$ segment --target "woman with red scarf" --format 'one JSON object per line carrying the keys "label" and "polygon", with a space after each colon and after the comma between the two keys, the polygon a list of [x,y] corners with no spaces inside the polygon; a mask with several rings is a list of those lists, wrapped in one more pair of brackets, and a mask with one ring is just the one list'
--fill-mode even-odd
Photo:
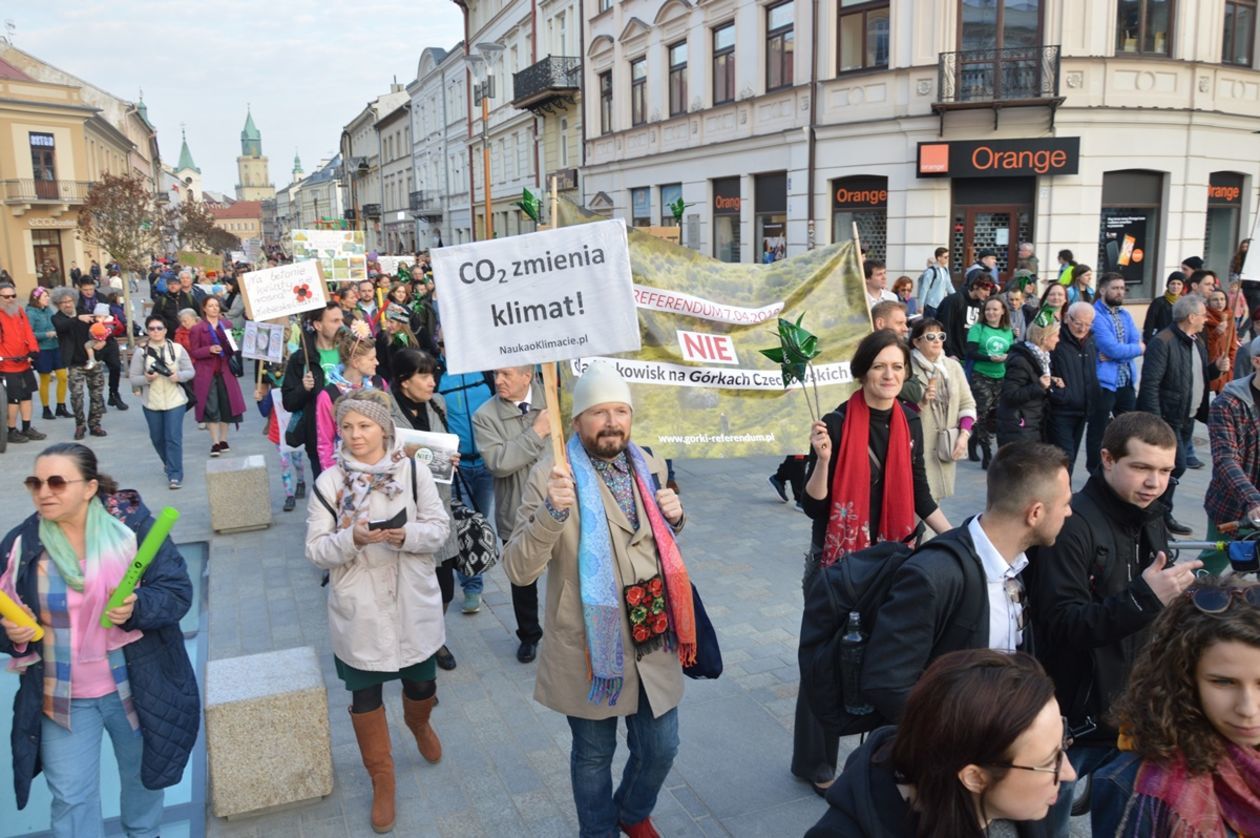
{"label": "woman with red scarf", "polygon": [[[1220,289],[1215,289],[1208,296],[1205,312],[1207,318],[1203,330],[1208,358],[1213,361],[1227,357],[1232,367],[1235,355],[1239,346],[1237,338],[1237,323],[1230,308],[1226,292]],[[1213,393],[1219,393],[1232,378],[1228,375],[1221,375],[1207,384]]]}
{"label": "woman with red scarf", "polygon": [[[803,584],[807,587],[817,570],[875,542],[910,539],[920,518],[938,534],[952,528],[932,497],[926,474],[922,429],[918,414],[903,407],[897,397],[912,367],[909,347],[890,330],[878,330],[862,340],[849,363],[853,377],[861,386],[850,398],[813,425],[805,491],[801,499],[802,509],[813,521],[812,543]],[[791,770],[794,775],[810,782],[820,797],[835,778],[839,737],[824,730],[809,710],[803,695],[798,696]]]}
{"label": "woman with red scarf", "polygon": [[1260,835],[1260,584],[1239,585],[1204,577],[1165,608],[1152,626],[1148,642],[1133,668],[1125,693],[1113,704],[1112,714],[1121,732],[1120,755],[1093,773],[1091,816],[1093,835],[1139,838]]}

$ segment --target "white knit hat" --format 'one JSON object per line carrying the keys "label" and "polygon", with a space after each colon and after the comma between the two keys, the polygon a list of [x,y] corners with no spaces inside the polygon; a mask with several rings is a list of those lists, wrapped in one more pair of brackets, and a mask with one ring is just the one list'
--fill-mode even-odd
{"label": "white knit hat", "polygon": [[592,363],[573,387],[573,402],[572,413],[574,418],[593,406],[605,403],[623,403],[634,409],[629,386],[612,365],[605,363]]}
{"label": "white knit hat", "polygon": [[109,305],[105,303],[97,303],[94,308],[93,312],[93,316],[102,317],[111,317],[112,313]]}

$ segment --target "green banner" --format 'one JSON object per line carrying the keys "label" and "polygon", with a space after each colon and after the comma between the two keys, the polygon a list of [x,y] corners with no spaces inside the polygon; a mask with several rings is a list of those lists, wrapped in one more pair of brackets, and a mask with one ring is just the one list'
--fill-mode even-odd
{"label": "green banner", "polygon": [[[871,331],[858,252],[853,241],[831,245],[770,264],[728,264],[631,228],[629,232],[630,260],[642,340],[641,351],[607,358],[631,384],[634,401],[634,439],[663,457],[700,458],[801,453],[806,450],[811,418],[806,398],[817,398],[824,413],[834,408],[853,391],[847,362],[859,341]],[[758,351],[778,346],[777,321],[780,317],[794,321],[803,314],[803,327],[818,336],[819,351],[805,392],[798,382],[785,391],[779,366]],[[558,212],[560,226],[605,219],[561,199]],[[592,358],[562,364],[566,391]]]}

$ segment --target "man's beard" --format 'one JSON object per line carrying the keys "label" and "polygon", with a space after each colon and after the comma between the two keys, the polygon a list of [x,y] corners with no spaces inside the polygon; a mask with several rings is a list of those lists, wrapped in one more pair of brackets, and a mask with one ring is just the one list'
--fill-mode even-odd
{"label": "man's beard", "polygon": [[602,458],[612,458],[624,451],[628,444],[628,438],[620,432],[600,432],[592,442],[591,453]]}

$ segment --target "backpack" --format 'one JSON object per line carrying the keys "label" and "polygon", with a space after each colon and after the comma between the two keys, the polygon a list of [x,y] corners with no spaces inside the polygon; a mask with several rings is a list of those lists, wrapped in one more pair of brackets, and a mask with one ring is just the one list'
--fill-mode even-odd
{"label": "backpack", "polygon": [[[841,662],[841,638],[845,634],[850,613],[855,611],[860,614],[863,633],[869,638],[876,623],[880,607],[887,599],[898,570],[917,551],[903,542],[879,542],[852,554],[815,573],[806,590],[798,653],[800,688],[812,713],[829,734],[844,736],[868,732],[889,723],[876,712],[858,716],[846,712]],[[937,537],[918,549],[945,549],[961,563],[970,560],[963,545],[954,539]]]}

